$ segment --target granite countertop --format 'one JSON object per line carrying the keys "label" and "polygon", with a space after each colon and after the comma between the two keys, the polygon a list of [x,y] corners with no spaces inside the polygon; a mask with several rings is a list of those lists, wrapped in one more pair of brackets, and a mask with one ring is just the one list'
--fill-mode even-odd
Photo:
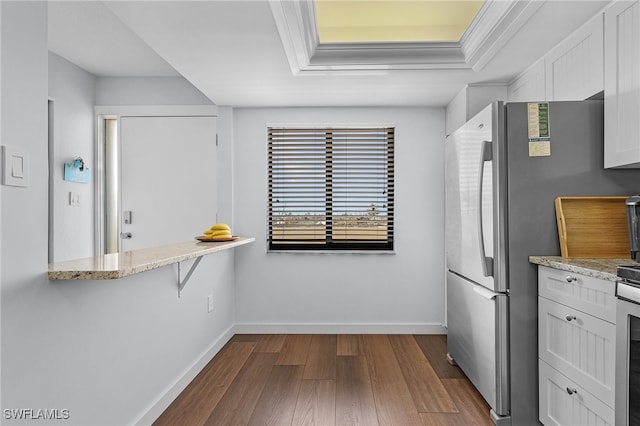
{"label": "granite countertop", "polygon": [[50,263],[48,269],[48,279],[53,280],[94,280],[117,279],[191,259],[193,259],[216,252],[229,249],[255,241],[254,237],[240,237],[235,240],[227,242],[201,242],[195,241],[168,245],[99,256],[89,258],[60,262]]}
{"label": "granite countertop", "polygon": [[530,256],[528,260],[532,263],[557,269],[580,274],[596,278],[613,281],[617,280],[616,269],[618,265],[637,265],[639,264],[628,258],[614,258],[610,259],[604,258],[566,258],[559,256]]}

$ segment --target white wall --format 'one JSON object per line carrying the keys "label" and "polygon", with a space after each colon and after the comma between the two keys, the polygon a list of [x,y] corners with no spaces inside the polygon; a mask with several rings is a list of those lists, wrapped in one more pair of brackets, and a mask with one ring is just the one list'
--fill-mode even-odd
{"label": "white wall", "polygon": [[[235,232],[258,237],[256,243],[236,255],[236,324],[240,332],[442,332],[444,297],[444,230],[444,109],[412,108],[269,108],[263,109],[234,109],[235,159],[234,164]],[[351,254],[270,254],[266,252],[267,158],[266,123],[312,123],[323,124],[394,123],[396,127],[396,178],[395,255]]]}
{"label": "white wall", "polygon": [[[52,232],[53,261],[59,261],[94,256],[94,181],[96,170],[94,146],[95,132],[93,107],[98,104],[105,105],[204,105],[213,103],[182,77],[134,78],[97,78],[63,58],[50,52],[49,57],[49,97],[54,106],[54,119],[53,182],[52,205],[53,203]],[[63,181],[63,164],[72,160],[80,155],[91,169],[92,181],[88,184]],[[69,192],[77,193],[80,197],[80,206],[70,206],[69,201]]]}
{"label": "white wall", "polygon": [[[234,318],[234,251],[227,251],[206,256],[192,276],[181,297],[177,298],[177,274],[175,265],[117,280],[101,281],[47,281],[47,205],[48,183],[47,158],[47,101],[48,95],[47,2],[0,2],[1,13],[2,144],[15,145],[29,152],[31,160],[31,185],[27,188],[1,186],[2,213],[0,221],[1,285],[1,408],[2,424],[28,424],[117,425],[152,422],[231,335]],[[7,409],[56,409],[61,416],[68,409],[69,419],[50,422],[26,418],[21,421],[7,418]],[[73,99],[72,107],[60,118],[68,124],[76,113],[84,117],[86,87],[82,86],[80,99]],[[78,71],[53,64],[53,72],[69,73],[58,77],[65,85]],[[214,294],[214,311],[207,314],[207,294]],[[83,86],[86,76],[80,73]],[[63,87],[53,84],[52,89]]]}
{"label": "white wall", "polygon": [[[94,181],[96,169],[94,147],[95,132],[93,107],[95,103],[96,78],[58,55],[49,52],[49,84],[48,89],[49,97],[53,104],[53,147],[52,154],[53,166],[51,170],[53,187],[51,202],[53,215],[52,220],[53,253],[52,260],[59,261],[94,256]],[[83,157],[92,174],[90,183],[77,183],[63,180],[65,162],[71,162],[77,156]],[[80,206],[70,206],[69,199],[69,192],[77,193],[80,198]]]}
{"label": "white wall", "polygon": [[182,77],[102,77],[97,80],[96,99],[96,105],[161,105],[165,104],[180,105],[209,105],[213,103],[190,83]]}
{"label": "white wall", "polygon": [[[1,355],[2,367],[2,408],[6,408],[14,387],[37,386],[37,382],[30,381],[32,368],[38,366],[34,361],[34,352],[43,353],[46,349],[46,341],[27,342],[29,328],[23,329],[20,323],[24,315],[13,317],[14,307],[29,301],[29,295],[45,285],[47,257],[47,49],[46,43],[47,31],[46,3],[1,2],[2,14],[2,45],[0,49],[2,73],[2,132],[0,140],[3,145],[15,145],[26,151],[30,157],[30,186],[26,188],[1,186],[2,209],[0,234],[2,259],[1,298],[2,330]],[[38,310],[38,305],[27,309],[33,321],[46,321]],[[20,356],[22,368],[18,368],[12,361]]]}

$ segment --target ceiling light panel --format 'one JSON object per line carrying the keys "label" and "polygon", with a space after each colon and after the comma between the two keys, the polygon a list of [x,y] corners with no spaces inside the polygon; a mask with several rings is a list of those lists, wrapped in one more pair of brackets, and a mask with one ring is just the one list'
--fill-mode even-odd
{"label": "ceiling light panel", "polygon": [[315,0],[315,7],[319,39],[320,43],[422,42],[458,41],[483,4],[483,0],[446,0],[442,1],[432,0]]}

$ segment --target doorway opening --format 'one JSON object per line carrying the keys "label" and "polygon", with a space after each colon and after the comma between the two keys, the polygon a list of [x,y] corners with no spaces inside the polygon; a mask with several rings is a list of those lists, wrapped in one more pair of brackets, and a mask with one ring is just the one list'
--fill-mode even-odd
{"label": "doorway opening", "polygon": [[119,215],[120,209],[119,154],[120,150],[118,140],[118,120],[114,118],[109,118],[104,120],[104,174],[105,178],[104,183],[104,195],[105,199],[104,206],[104,254],[119,253]]}

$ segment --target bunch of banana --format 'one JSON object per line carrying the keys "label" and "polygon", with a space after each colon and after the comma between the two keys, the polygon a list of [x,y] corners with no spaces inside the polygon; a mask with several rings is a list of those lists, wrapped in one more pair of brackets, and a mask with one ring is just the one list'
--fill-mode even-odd
{"label": "bunch of banana", "polygon": [[205,237],[209,239],[224,239],[232,237],[231,231],[229,226],[223,223],[217,223],[212,226],[208,229],[204,231]]}

